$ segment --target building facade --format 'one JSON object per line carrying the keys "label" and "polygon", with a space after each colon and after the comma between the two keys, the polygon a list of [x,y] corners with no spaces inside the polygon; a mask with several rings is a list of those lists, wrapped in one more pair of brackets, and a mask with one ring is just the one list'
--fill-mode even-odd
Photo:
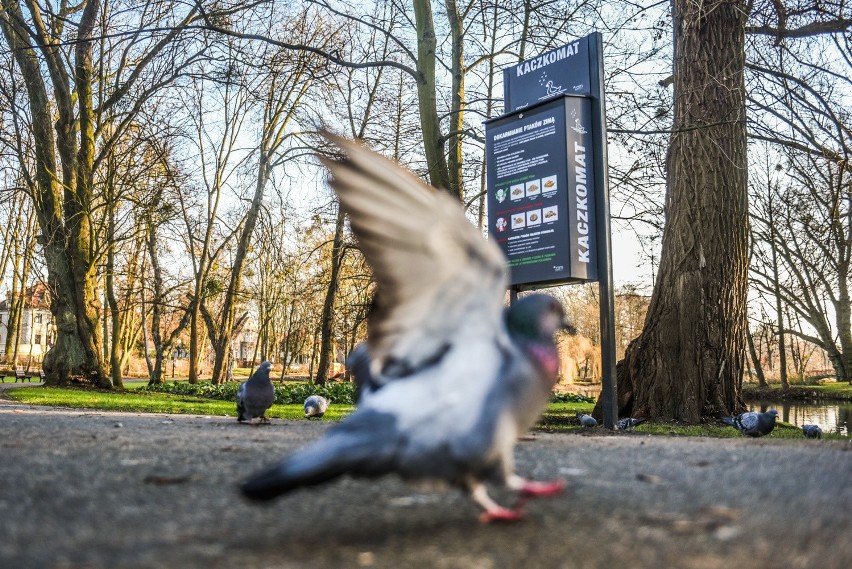
{"label": "building facade", "polygon": [[[27,288],[24,292],[22,311],[20,323],[15,340],[11,345],[10,353],[6,354],[8,341],[10,310],[12,303],[11,293],[7,293],[7,297],[0,303],[0,358],[10,364],[14,356],[18,364],[39,363],[55,341],[56,333],[52,315],[49,308],[50,299],[45,286],[40,283]],[[17,344],[17,352],[15,356],[15,344]]]}

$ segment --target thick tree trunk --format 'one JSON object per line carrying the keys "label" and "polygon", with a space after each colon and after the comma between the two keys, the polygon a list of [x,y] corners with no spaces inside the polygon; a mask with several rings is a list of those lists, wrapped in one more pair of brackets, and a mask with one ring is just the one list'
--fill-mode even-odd
{"label": "thick tree trunk", "polygon": [[743,407],[740,395],[746,340],[745,334],[748,255],[747,178],[744,80],[744,31],[746,12],[744,3],[718,0],[699,2],[675,0],[674,23],[676,33],[674,86],[674,126],[668,154],[666,223],[663,235],[661,265],[642,334],[631,343],[617,369],[620,414],[653,418],[669,418],[695,423],[707,417],[731,413]]}

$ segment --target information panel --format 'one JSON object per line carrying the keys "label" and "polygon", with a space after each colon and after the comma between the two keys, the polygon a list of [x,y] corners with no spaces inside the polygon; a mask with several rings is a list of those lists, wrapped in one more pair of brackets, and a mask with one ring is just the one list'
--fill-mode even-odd
{"label": "information panel", "polygon": [[489,238],[497,242],[507,257],[511,286],[598,280],[595,222],[595,189],[591,124],[591,101],[585,97],[563,96],[490,121],[486,123],[486,138]]}

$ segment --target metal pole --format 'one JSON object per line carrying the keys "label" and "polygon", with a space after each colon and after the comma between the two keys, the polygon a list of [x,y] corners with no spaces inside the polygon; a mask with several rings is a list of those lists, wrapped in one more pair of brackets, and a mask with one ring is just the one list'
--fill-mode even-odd
{"label": "metal pole", "polygon": [[598,217],[596,226],[597,248],[597,259],[599,279],[602,391],[603,425],[609,429],[615,429],[618,417],[614,320],[614,300],[612,268],[612,254],[609,197],[606,116],[604,92],[603,53],[602,35],[596,32],[590,44],[590,70],[592,101],[592,132],[599,139],[595,141],[598,150],[594,155],[596,178],[595,204]]}

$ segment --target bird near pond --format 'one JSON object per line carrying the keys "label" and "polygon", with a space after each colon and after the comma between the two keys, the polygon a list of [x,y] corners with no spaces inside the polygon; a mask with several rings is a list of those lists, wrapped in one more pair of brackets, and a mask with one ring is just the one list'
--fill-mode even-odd
{"label": "bird near pond", "polygon": [[637,426],[648,420],[644,418],[622,418],[617,421],[618,429],[627,431],[631,431]]}
{"label": "bird near pond", "polygon": [[481,522],[519,520],[523,514],[522,506],[502,507],[489,496],[487,483],[501,484],[525,497],[556,495],[564,489],[564,481],[538,482],[516,474],[513,451],[517,441],[535,422],[550,399],[560,363],[554,336],[560,329],[572,330],[557,299],[541,294],[526,295],[504,311],[508,269],[503,255],[494,241],[486,241],[466,217],[459,201],[427,185],[406,170],[353,141],[327,135],[347,157],[321,160],[331,170],[332,182],[363,254],[373,271],[378,291],[369,321],[366,348],[354,359],[360,399],[355,411],[316,440],[242,483],[241,490],[247,498],[264,501],[304,486],[322,484],[344,475],[370,478],[394,473],[406,480],[438,482],[465,491],[482,510]]}
{"label": "bird near pond", "polygon": [[597,426],[597,421],[591,416],[587,414],[578,413],[577,416],[581,425],[588,428]]}
{"label": "bird near pond", "polygon": [[739,415],[720,419],[722,423],[737,428],[743,435],[756,438],[769,434],[774,429],[778,413],[775,409],[771,409],[765,412],[746,412]]}
{"label": "bird near pond", "polygon": [[265,415],[266,411],[271,407],[275,400],[275,391],[270,378],[271,361],[264,361],[247,380],[240,384],[237,394],[237,421],[241,422],[247,422],[252,425],[256,424],[254,420],[258,418],[260,423],[271,423]]}
{"label": "bird near pond", "polygon": [[818,425],[814,424],[806,424],[802,426],[803,433],[806,438],[813,439],[820,439],[822,436],[822,430]]}
{"label": "bird near pond", "polygon": [[321,418],[328,409],[329,403],[327,399],[318,395],[311,395],[304,401],[304,414],[305,418],[314,418],[312,417]]}

